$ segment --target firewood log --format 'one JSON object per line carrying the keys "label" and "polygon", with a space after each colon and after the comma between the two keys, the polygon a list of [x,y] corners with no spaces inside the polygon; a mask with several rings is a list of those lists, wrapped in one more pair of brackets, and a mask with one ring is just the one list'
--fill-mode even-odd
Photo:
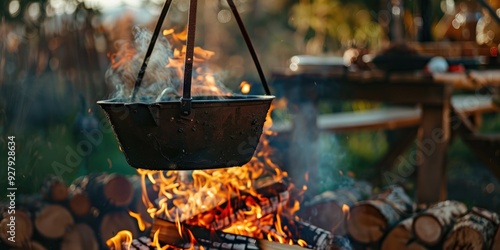
{"label": "firewood log", "polygon": [[67,229],[71,227],[74,223],[74,219],[68,209],[60,205],[53,204],[49,205],[46,205],[40,208],[40,210],[35,214],[35,218],[34,222],[37,232],[43,237],[49,240],[59,239],[63,237]]}
{"label": "firewood log", "polygon": [[346,235],[345,219],[348,214],[348,209],[354,205],[357,202],[370,195],[372,188],[368,183],[360,181],[349,187],[338,189],[334,191],[327,191],[314,197],[303,205],[298,213],[299,217],[319,227],[330,231],[336,235]]}
{"label": "firewood log", "polygon": [[152,240],[147,237],[141,237],[137,239],[133,239],[132,242],[128,243],[129,242],[123,242],[121,246],[121,249],[120,248],[116,248],[110,247],[111,250],[119,250],[124,249],[137,250],[150,250],[157,249],[152,246]]}
{"label": "firewood log", "polygon": [[98,229],[97,229],[101,240],[101,244],[104,244],[107,240],[111,238],[118,232],[125,230],[130,231],[134,235],[138,235],[137,222],[125,211],[114,211],[103,215],[100,222]]}
{"label": "firewood log", "polygon": [[[32,239],[33,233],[33,225],[30,216],[26,212],[19,210],[14,210],[10,215],[8,212],[4,214],[3,218],[0,222],[0,237],[2,241],[8,245],[15,247],[21,247],[28,243]],[[15,243],[8,239],[13,236],[16,236],[13,238]],[[11,220],[11,215],[14,220]],[[11,234],[14,233],[14,235]]]}
{"label": "firewood log", "polygon": [[495,250],[500,249],[500,224],[499,226],[498,224],[497,229],[495,236],[493,240],[492,248],[490,249]]}
{"label": "firewood log", "polygon": [[462,217],[458,218],[451,231],[446,238],[443,245],[443,249],[449,250],[462,249],[488,249],[492,246],[493,238],[495,237],[495,233],[500,222],[498,214],[481,209],[474,208],[471,211]]}
{"label": "firewood log", "polygon": [[40,243],[36,241],[30,241],[20,247],[16,247],[11,249],[12,250],[48,250],[47,248]]}
{"label": "firewood log", "polygon": [[78,188],[85,191],[88,195],[94,207],[98,208],[101,213],[119,208],[128,206],[132,200],[133,196],[133,187],[129,180],[124,176],[116,174],[93,174],[80,177],[73,181],[72,185],[75,185],[75,189]]}
{"label": "firewood log", "polygon": [[443,201],[431,206],[431,207],[415,217],[413,225],[413,231],[417,239],[421,242],[429,246],[434,246],[442,242],[443,237],[448,233],[456,219],[466,214],[468,210],[467,206],[464,203],[456,201]]}
{"label": "firewood log", "polygon": [[[226,233],[219,231],[215,231],[196,226],[184,225],[179,230],[175,223],[161,219],[155,218],[151,232],[150,238],[154,239],[157,238],[161,244],[165,244],[182,248],[192,247],[192,239],[189,237],[194,237],[195,244],[202,246],[206,249],[235,249],[290,250],[303,250],[304,248],[297,245],[291,245],[260,239]],[[301,236],[308,244],[305,248],[321,250],[334,249],[332,246],[332,235],[327,231],[309,224],[302,222],[295,222],[298,226]],[[344,246],[344,249],[349,249],[349,246]]]}
{"label": "firewood log", "polygon": [[62,179],[58,177],[54,176],[51,176],[43,182],[40,191],[45,201],[52,202],[62,202],[66,200],[68,196],[68,189],[66,185]]}
{"label": "firewood log", "polygon": [[402,221],[395,226],[387,235],[384,239],[381,246],[381,250],[391,250],[395,249],[404,250],[426,250],[427,248],[417,241],[415,239],[412,231],[412,227],[415,217],[411,217]]}
{"label": "firewood log", "polygon": [[[249,193],[241,192],[238,197],[236,195],[229,200],[220,205],[205,212],[196,215],[185,221],[185,224],[198,225],[199,221],[203,220],[205,225],[212,229],[217,230],[223,229],[231,225],[231,223],[235,221],[248,220],[250,221],[258,219],[256,214],[246,214],[241,212],[249,209],[246,203],[247,199],[252,199],[259,203],[261,210],[261,217],[277,212],[278,208],[284,206],[289,200],[289,193],[286,185],[281,182],[275,182],[273,178],[263,178],[256,181],[256,191],[259,197],[256,197]],[[166,219],[164,216],[160,218]]]}
{"label": "firewood log", "polygon": [[364,244],[373,244],[380,241],[387,229],[395,225],[401,220],[413,213],[413,207],[412,202],[401,186],[391,186],[382,193],[376,196],[375,199],[362,201],[353,206],[350,211],[350,217],[347,221],[347,230],[350,236],[355,240]]}
{"label": "firewood log", "polygon": [[90,198],[86,192],[81,188],[76,185],[70,185],[69,190],[68,200],[68,204],[69,208],[73,214],[77,217],[82,217],[86,216],[90,214],[92,210],[92,206]]}
{"label": "firewood log", "polygon": [[90,226],[86,224],[81,223],[79,224],[74,224],[69,231],[65,233],[61,243],[60,250],[99,250],[99,244],[97,240],[94,232]]}

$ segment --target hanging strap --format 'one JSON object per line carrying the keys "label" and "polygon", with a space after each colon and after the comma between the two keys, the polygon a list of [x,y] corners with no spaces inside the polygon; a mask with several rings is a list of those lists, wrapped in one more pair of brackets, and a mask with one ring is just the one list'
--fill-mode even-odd
{"label": "hanging strap", "polygon": [[192,72],[193,70],[194,52],[195,32],[196,28],[196,20],[197,4],[197,0],[190,0],[189,14],[188,19],[188,26],[186,46],[185,64],[184,73],[184,78],[183,95],[181,99],[181,115],[189,115],[191,112],[191,100],[192,102],[191,94]]}
{"label": "hanging strap", "polygon": [[261,81],[265,91],[266,95],[271,95],[271,93],[264,75],[260,64],[258,58],[248,34],[236,7],[233,1],[234,0],[227,0],[227,1],[234,16],[237,22],[239,28],[242,34],[246,44],[249,50],[256,67]]}
{"label": "hanging strap", "polygon": [[146,69],[148,65],[149,60],[153,50],[157,39],[161,29],[162,25],[170,7],[172,0],[166,0],[163,7],[154,31],[144,59],[133,89],[131,100],[133,102],[135,102],[136,96],[139,89],[142,81],[145,74]]}

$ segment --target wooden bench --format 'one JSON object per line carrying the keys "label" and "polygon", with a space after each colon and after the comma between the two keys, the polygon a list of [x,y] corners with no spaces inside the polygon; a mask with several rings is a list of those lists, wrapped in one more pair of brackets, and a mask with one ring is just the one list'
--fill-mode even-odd
{"label": "wooden bench", "polygon": [[[416,108],[395,107],[385,108],[354,112],[344,112],[320,115],[317,119],[317,126],[320,131],[343,132],[350,132],[362,130],[378,130],[395,129],[403,127],[417,126],[420,122],[420,109]],[[292,123],[288,122],[275,123],[271,129],[279,133],[286,133],[292,129]]]}
{"label": "wooden bench", "polygon": [[458,117],[460,122],[457,128],[457,133],[474,154],[486,165],[487,165],[495,176],[500,180],[500,134],[482,134],[478,131],[482,123],[482,114],[496,112],[500,112],[500,106],[495,105],[491,97],[487,96],[472,97],[470,96],[461,96],[456,97],[455,104],[452,111],[456,117]]}
{"label": "wooden bench", "polygon": [[[421,122],[421,109],[416,107],[408,107],[396,106],[364,111],[324,114],[317,116],[317,129],[321,131],[327,131],[335,133],[343,133],[370,130],[398,130],[397,139],[393,141],[389,141],[389,150],[378,162],[375,167],[382,170],[394,165],[397,158],[413,143],[417,136],[418,128]],[[500,135],[494,136],[480,136],[475,133],[477,127],[481,126],[482,120],[482,115],[486,113],[500,112],[500,108],[493,103],[491,96],[459,95],[452,97],[451,104],[454,111],[459,114],[460,120],[466,120],[467,130],[462,127],[458,128],[452,128],[452,133],[461,136],[474,153],[491,167],[493,165],[497,166],[494,171],[500,179],[500,150]],[[270,129],[286,137],[292,129],[293,124],[288,121],[275,123]],[[496,156],[493,156],[496,151]]]}

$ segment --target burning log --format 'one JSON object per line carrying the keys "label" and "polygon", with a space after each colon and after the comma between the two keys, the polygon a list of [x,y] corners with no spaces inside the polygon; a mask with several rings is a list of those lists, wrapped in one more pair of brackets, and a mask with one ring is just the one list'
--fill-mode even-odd
{"label": "burning log", "polygon": [[121,175],[115,174],[91,174],[93,175],[83,176],[78,178],[71,184],[75,186],[74,189],[80,189],[85,192],[86,192],[92,203],[92,205],[99,209],[101,213],[105,211],[114,210],[117,208],[128,206],[132,200],[133,196],[133,186],[127,178]]}
{"label": "burning log", "polygon": [[59,239],[63,237],[67,229],[74,224],[74,220],[70,212],[64,206],[58,205],[53,204],[51,205],[47,205],[40,208],[39,212],[35,215],[35,219],[34,223],[38,233],[45,238],[49,240]]}
{"label": "burning log", "polygon": [[90,226],[86,224],[80,223],[82,224],[75,224],[64,236],[61,243],[60,250],[99,250],[99,245],[94,232]]}
{"label": "burning log", "polygon": [[68,197],[68,189],[66,185],[62,179],[58,177],[54,176],[53,176],[45,180],[41,187],[41,193],[45,201],[52,202],[61,202],[65,201]]}
{"label": "burning log", "polygon": [[[260,214],[260,218],[275,212],[289,201],[289,193],[285,184],[280,182],[275,182],[270,178],[264,178],[258,181],[256,191],[258,197],[255,196],[249,193],[243,192],[220,205],[214,208],[196,215],[189,219],[181,222],[192,225],[202,225],[208,228],[216,230],[224,229],[236,221],[241,221],[245,220],[254,221],[258,219],[256,213],[244,213],[251,209],[250,206],[255,205],[259,206],[261,210]],[[173,221],[164,215],[158,216],[156,217],[169,221]]]}
{"label": "burning log", "polygon": [[299,217],[307,221],[312,224],[324,229],[330,231],[336,235],[345,235],[346,231],[345,224],[345,219],[349,208],[353,206],[357,202],[370,195],[372,191],[371,185],[365,182],[356,182],[350,187],[343,188],[333,191],[327,191],[312,198],[310,201],[306,202],[298,213]]}
{"label": "burning log", "polygon": [[[9,245],[13,247],[17,247],[21,248],[30,241],[33,235],[33,225],[31,220],[29,216],[26,212],[19,210],[14,210],[15,213],[11,214],[6,213],[3,217],[4,217],[0,222],[0,237],[2,241]],[[15,233],[15,242],[8,239],[13,236],[11,233]],[[15,218],[12,220],[11,216]]]}
{"label": "burning log", "polygon": [[122,242],[121,247],[121,249],[110,247],[111,250],[119,250],[123,249],[136,250],[150,250],[157,249],[152,246],[152,241],[147,237],[141,237],[137,239],[133,239],[132,242]]}
{"label": "burning log", "polygon": [[[163,244],[183,248],[193,247],[193,244],[205,247],[209,249],[246,249],[279,250],[279,249],[298,250],[303,249],[303,246],[284,244],[276,242],[239,235],[231,234],[216,230],[210,230],[201,227],[188,225],[181,225],[177,226],[175,223],[160,219],[155,219],[152,228],[150,237],[153,238],[153,243],[157,241]],[[301,238],[308,243],[305,248],[322,250],[331,249],[332,239],[332,235],[327,231],[306,223],[295,221]],[[339,249],[349,249],[348,241],[343,241],[344,246],[337,247]]]}
{"label": "burning log", "polygon": [[443,201],[432,206],[428,209],[415,217],[413,225],[413,230],[416,238],[421,242],[429,246],[434,246],[440,243],[445,235],[451,228],[456,219],[466,214],[468,209],[464,203],[456,201]]}
{"label": "burning log", "polygon": [[395,226],[387,235],[384,239],[381,246],[381,250],[391,250],[395,249],[404,250],[426,250],[427,248],[423,245],[417,241],[416,241],[412,231],[413,222],[415,217],[411,217],[402,221]]}
{"label": "burning log", "polygon": [[405,192],[402,187],[396,186],[392,186],[372,200],[368,200],[357,203],[350,211],[350,217],[347,221],[347,230],[350,236],[355,240],[364,244],[370,244],[377,243],[383,236],[387,229],[397,224],[402,219],[409,216],[413,211],[412,201]]}
{"label": "burning log", "polygon": [[474,207],[469,213],[457,219],[456,223],[444,242],[443,249],[449,250],[460,249],[490,249],[498,226],[500,224],[500,220],[498,214]]}

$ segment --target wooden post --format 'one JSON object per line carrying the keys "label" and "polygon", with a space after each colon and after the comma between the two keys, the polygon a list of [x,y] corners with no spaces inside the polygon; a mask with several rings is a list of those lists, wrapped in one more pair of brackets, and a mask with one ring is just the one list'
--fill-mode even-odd
{"label": "wooden post", "polygon": [[[417,162],[418,166],[417,173],[417,189],[416,196],[417,203],[433,203],[445,200],[447,195],[446,188],[446,152],[448,147],[450,135],[450,124],[449,120],[450,110],[450,104],[445,101],[442,105],[434,104],[432,105],[424,104],[422,108],[422,135],[418,145],[418,151]],[[444,95],[450,95],[452,91],[446,91]],[[443,100],[449,100],[449,97],[444,97]]]}

